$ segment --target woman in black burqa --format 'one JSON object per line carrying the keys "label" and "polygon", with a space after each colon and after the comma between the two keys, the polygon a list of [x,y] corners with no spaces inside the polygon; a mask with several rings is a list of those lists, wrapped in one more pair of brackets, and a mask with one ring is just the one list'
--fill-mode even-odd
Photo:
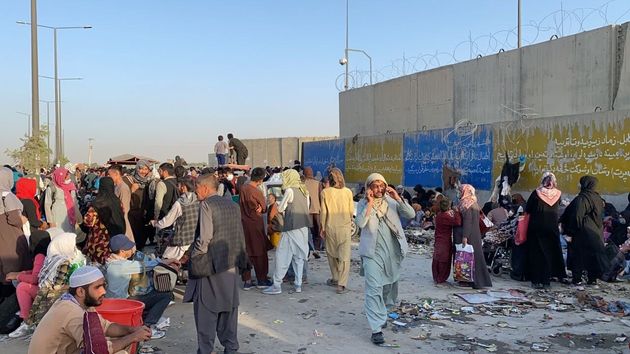
{"label": "woman in black burqa", "polygon": [[98,194],[91,206],[97,211],[97,212],[102,223],[106,227],[110,237],[120,234],[125,234],[126,230],[126,224],[124,218],[124,212],[122,209],[121,203],[115,193],[115,186],[112,179],[109,177],[102,177],[100,182]]}
{"label": "woman in black burqa", "polygon": [[581,191],[570,204],[561,218],[563,228],[570,241],[568,245],[568,267],[572,272],[573,276],[572,283],[578,285],[582,283],[583,271],[587,271],[589,285],[595,285],[598,278],[602,276],[604,272],[608,267],[608,261],[605,255],[605,248],[603,240],[603,200],[596,190],[598,179],[592,176],[583,176],[579,180]]}
{"label": "woman in black burqa", "polygon": [[566,271],[561,248],[558,224],[559,216],[558,209],[560,202],[561,192],[557,187],[556,177],[553,173],[547,172],[543,175],[540,186],[530,195],[524,210],[529,214],[529,224],[526,243],[528,255],[530,280],[534,289],[550,288],[550,278],[554,277],[562,281],[566,278]]}

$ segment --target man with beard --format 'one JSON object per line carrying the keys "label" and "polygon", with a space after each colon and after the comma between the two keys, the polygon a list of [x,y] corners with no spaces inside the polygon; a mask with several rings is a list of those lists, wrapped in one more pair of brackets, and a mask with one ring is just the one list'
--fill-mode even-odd
{"label": "man with beard", "polygon": [[133,231],[129,221],[128,214],[130,209],[131,199],[131,191],[128,185],[123,181],[124,173],[121,165],[111,165],[108,170],[108,176],[113,180],[115,187],[115,194],[119,199],[121,203],[123,211],[125,222],[125,234],[133,243],[134,239]]}
{"label": "man with beard", "polygon": [[229,149],[234,151],[236,154],[236,163],[239,165],[245,165],[248,154],[248,149],[240,140],[236,138],[231,133],[227,135],[229,143]]}
{"label": "man with beard", "polygon": [[154,232],[153,228],[147,225],[149,221],[153,218],[153,205],[150,201],[149,191],[152,180],[150,165],[147,160],[141,160],[137,162],[136,168],[133,174],[128,175],[123,178],[124,183],[130,188],[131,194],[131,201],[127,215],[134,237],[137,249],[142,251],[150,234]]}
{"label": "man with beard", "polygon": [[50,309],[37,327],[29,346],[28,354],[55,353],[61,354],[88,353],[125,353],[124,349],[136,342],[145,341],[151,338],[151,332],[146,326],[132,327],[109,322],[96,313],[94,307],[101,305],[106,293],[104,276],[98,268],[90,266],[84,266],[74,271],[69,280],[70,289]]}
{"label": "man with beard", "polygon": [[361,238],[359,248],[359,253],[361,257],[361,275],[365,276],[365,302],[364,309],[372,332],[371,341],[377,345],[381,345],[385,342],[382,329],[387,323],[387,314],[397,302],[398,288],[398,283],[401,273],[401,264],[408,249],[407,243],[401,223],[402,218],[412,219],[415,215],[415,211],[394,189],[388,186],[383,176],[377,173],[372,173],[367,179],[365,185],[366,197],[360,201],[357,207],[356,223],[361,229]]}
{"label": "man with beard", "polygon": [[[268,279],[268,259],[267,252],[273,247],[268,240],[266,233],[263,216],[267,208],[265,198],[259,187],[262,185],[265,174],[264,168],[256,168],[252,170],[251,181],[240,188],[240,197],[239,201],[242,221],[245,237],[247,253],[256,273],[257,281],[257,288],[263,289],[273,284]],[[244,290],[250,290],[253,286],[251,276],[251,272],[248,271],[243,274]]]}
{"label": "man with beard", "polygon": [[239,348],[237,333],[238,324],[239,284],[238,274],[247,268],[247,257],[240,209],[238,205],[230,200],[217,195],[218,181],[214,175],[208,174],[198,177],[196,195],[201,204],[195,239],[189,250],[189,272],[190,276],[183,299],[184,302],[193,302],[198,345],[197,354],[213,353],[215,338],[218,338],[224,348],[224,353],[236,353]]}

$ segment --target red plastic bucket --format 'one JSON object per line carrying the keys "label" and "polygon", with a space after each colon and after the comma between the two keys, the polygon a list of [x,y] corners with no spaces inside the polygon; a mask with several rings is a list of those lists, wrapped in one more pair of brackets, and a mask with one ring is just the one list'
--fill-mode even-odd
{"label": "red plastic bucket", "polygon": [[[145,306],[142,302],[134,300],[124,299],[105,298],[100,306],[95,307],[96,311],[106,320],[123,325],[132,326],[139,326],[143,324],[142,314]],[[131,347],[131,353],[136,353],[137,344],[135,342]]]}

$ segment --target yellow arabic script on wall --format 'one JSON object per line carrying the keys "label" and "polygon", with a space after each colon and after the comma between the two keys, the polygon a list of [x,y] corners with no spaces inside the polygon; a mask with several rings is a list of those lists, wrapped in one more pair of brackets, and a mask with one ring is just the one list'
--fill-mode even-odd
{"label": "yellow arabic script on wall", "polygon": [[574,194],[578,192],[579,177],[591,174],[599,179],[598,190],[608,194],[616,194],[627,193],[630,182],[630,117],[613,117],[603,114],[595,117],[590,115],[584,119],[549,119],[531,120],[498,124],[494,126],[494,177],[498,176],[505,161],[505,152],[507,151],[513,163],[519,155],[524,155],[527,159],[526,167],[514,189],[519,190],[532,190],[538,186],[542,175],[545,171],[552,171],[558,179],[558,187],[565,192]]}
{"label": "yellow arabic script on wall", "polygon": [[382,174],[388,183],[396,185],[400,183],[402,178],[402,134],[393,134],[391,135],[368,137],[359,137],[354,143],[352,139],[346,139],[346,179],[350,182],[363,183],[370,174],[375,172]]}

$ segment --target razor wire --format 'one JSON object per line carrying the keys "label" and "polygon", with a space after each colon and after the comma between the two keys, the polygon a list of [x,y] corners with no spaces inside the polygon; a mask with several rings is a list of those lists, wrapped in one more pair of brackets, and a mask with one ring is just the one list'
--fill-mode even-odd
{"label": "razor wire", "polygon": [[[489,55],[517,48],[518,28],[514,27],[510,29],[474,36],[470,32],[467,40],[460,42],[450,51],[436,51],[432,53],[423,53],[413,56],[400,58],[393,60],[387,65],[372,71],[361,69],[350,70],[348,74],[348,88],[358,88],[370,85],[370,73],[373,84],[410,74]],[[598,7],[588,8],[578,8],[570,10],[562,9],[551,12],[538,21],[531,21],[522,25],[522,39],[523,45],[530,45],[547,40],[551,40],[608,25],[622,23],[622,21],[630,21],[630,8],[627,0],[610,0]],[[339,91],[344,91],[344,84],[345,72],[337,76],[335,84]]]}

